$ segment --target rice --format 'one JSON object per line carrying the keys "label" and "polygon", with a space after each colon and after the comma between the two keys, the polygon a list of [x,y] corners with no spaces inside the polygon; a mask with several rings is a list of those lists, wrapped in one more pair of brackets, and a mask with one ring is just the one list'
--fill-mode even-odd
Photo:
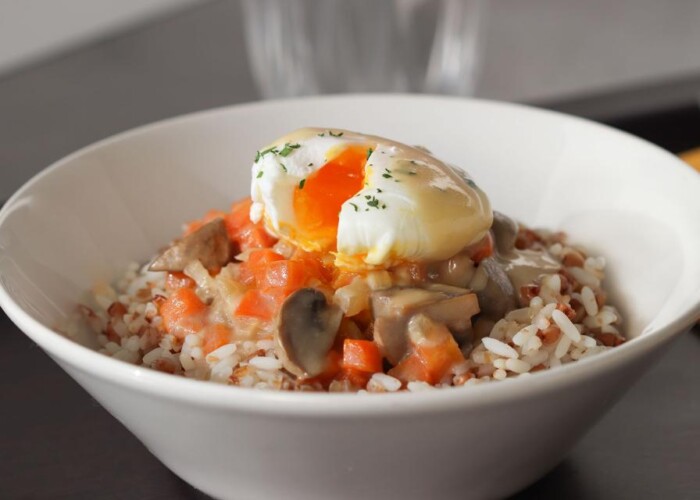
{"label": "rice", "polygon": [[[463,346],[464,360],[452,366],[447,378],[434,385],[421,381],[403,382],[390,374],[379,372],[367,375],[366,387],[360,390],[347,379],[336,379],[324,388],[319,381],[298,379],[285,370],[283,363],[277,356],[272,330],[254,318],[236,319],[234,336],[227,342],[211,347],[206,328],[180,337],[165,332],[158,305],[170,296],[166,273],[150,272],[135,263],[130,264],[121,277],[112,284],[98,284],[92,289],[89,304],[78,307],[76,318],[62,330],[74,337],[82,324],[94,332],[101,353],[114,358],[184,377],[258,389],[278,390],[385,393],[403,390],[416,392],[449,386],[471,386],[485,382],[523,376],[580,360],[606,351],[624,341],[620,333],[621,318],[616,309],[605,302],[606,294],[600,283],[604,280],[605,260],[568,245],[560,235],[541,232],[530,250],[546,253],[561,264],[561,271],[543,275],[540,279],[528,285],[535,293],[523,298],[519,306],[498,319],[476,319],[472,344]],[[349,317],[368,310],[370,290],[379,290],[407,282],[407,275],[384,270],[370,272],[365,278],[355,277],[351,283],[335,290],[333,300]],[[214,300],[221,295],[228,311],[239,301],[244,289],[232,279],[234,275],[225,268],[217,276],[211,276],[200,266],[189,266],[186,273],[197,282],[196,291],[203,300]],[[478,265],[468,279],[473,290],[483,289],[488,281],[484,266]],[[275,246],[284,256],[290,253],[289,249]]]}

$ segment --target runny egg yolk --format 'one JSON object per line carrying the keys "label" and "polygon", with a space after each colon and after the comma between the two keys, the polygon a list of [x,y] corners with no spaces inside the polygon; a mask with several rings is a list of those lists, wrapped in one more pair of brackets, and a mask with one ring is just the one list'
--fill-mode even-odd
{"label": "runny egg yolk", "polygon": [[362,189],[364,178],[364,169],[368,154],[368,146],[353,145],[344,149],[321,168],[310,175],[295,188],[293,199],[293,207],[297,223],[295,239],[303,241],[313,241],[320,250],[326,251],[335,250],[340,211],[343,203]]}

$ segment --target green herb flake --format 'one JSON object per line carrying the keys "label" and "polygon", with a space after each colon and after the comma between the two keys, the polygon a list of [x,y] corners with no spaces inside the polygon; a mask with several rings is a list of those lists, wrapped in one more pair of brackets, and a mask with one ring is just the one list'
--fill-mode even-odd
{"label": "green herb flake", "polygon": [[353,203],[350,203],[350,204],[354,209],[354,210],[356,213],[359,209],[357,205]]}
{"label": "green herb flake", "polygon": [[285,165],[280,162],[279,164],[282,169],[286,174],[288,171]]}
{"label": "green herb flake", "polygon": [[335,133],[333,131],[329,130],[328,132],[330,136],[338,138],[343,136],[343,132]]}
{"label": "green herb flake", "polygon": [[263,172],[261,169],[256,176],[256,178],[261,178],[263,176]]}
{"label": "green herb flake", "polygon": [[377,188],[377,192],[380,193],[384,192],[379,188]]}
{"label": "green herb flake", "polygon": [[386,179],[392,178],[392,175],[390,174],[385,173],[383,174],[382,175],[383,178],[388,178]]}
{"label": "green herb flake", "polygon": [[325,137],[325,133],[320,133],[316,135],[320,136],[318,137]]}
{"label": "green herb flake", "polygon": [[368,148],[367,153],[366,159],[368,160],[372,153],[373,153],[373,149],[372,148]]}
{"label": "green herb flake", "polygon": [[382,209],[386,209],[386,205],[384,204],[382,204]]}
{"label": "green herb flake", "polygon": [[379,204],[379,200],[377,198],[373,197],[372,198],[371,200],[367,202],[367,204],[369,207],[378,208]]}
{"label": "green herb flake", "polygon": [[467,184],[471,187],[475,189],[478,189],[478,187],[475,182],[471,179],[467,179]]}
{"label": "green herb flake", "polygon": [[299,183],[299,189],[303,189],[306,181],[306,179],[301,179]]}
{"label": "green herb flake", "polygon": [[314,165],[312,162],[307,165],[309,167],[313,167]]}
{"label": "green herb flake", "polygon": [[256,163],[267,154],[271,153],[276,154],[278,153],[278,150],[276,146],[271,147],[261,151],[257,151],[256,154],[255,160],[254,162]]}
{"label": "green herb flake", "polygon": [[286,157],[293,152],[292,151],[299,148],[300,146],[301,145],[297,143],[295,144],[286,143],[281,151],[279,151],[279,155],[285,157]]}

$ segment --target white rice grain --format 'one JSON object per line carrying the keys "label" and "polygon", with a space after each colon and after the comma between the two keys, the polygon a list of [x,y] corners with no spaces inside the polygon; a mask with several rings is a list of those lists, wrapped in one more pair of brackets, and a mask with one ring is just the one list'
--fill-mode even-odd
{"label": "white rice grain", "polygon": [[237,344],[225,344],[211,352],[206,356],[206,361],[211,364],[216,363],[225,358],[229,357],[237,351]]}
{"label": "white rice grain", "polygon": [[399,390],[402,385],[401,381],[389,375],[382,373],[378,372],[373,374],[370,380],[382,386],[386,391],[390,392],[394,392]]}
{"label": "white rice grain", "polygon": [[261,340],[257,341],[256,345],[258,349],[266,351],[274,349],[275,344],[274,340]]}
{"label": "white rice grain", "polygon": [[579,342],[581,339],[581,334],[568,317],[561,311],[557,309],[552,312],[552,318],[559,328],[563,331],[565,335],[569,337],[571,341],[575,342]]}
{"label": "white rice grain", "polygon": [[282,367],[282,363],[278,359],[267,357],[257,356],[250,359],[249,362],[250,365],[263,370],[280,370]]}
{"label": "white rice grain", "polygon": [[598,312],[598,306],[595,295],[592,289],[588,286],[584,286],[581,291],[581,300],[586,312],[590,316],[595,316]]}
{"label": "white rice grain", "polygon": [[505,319],[511,321],[516,321],[522,323],[526,323],[530,321],[530,315],[531,311],[529,307],[525,307],[527,308],[522,308],[513,310],[506,314]]}
{"label": "white rice grain", "polygon": [[517,351],[508,345],[501,341],[490,337],[486,337],[482,339],[483,345],[490,351],[498,355],[503,357],[517,359],[519,355],[518,355]]}
{"label": "white rice grain", "polygon": [[572,343],[571,338],[567,335],[562,335],[557,344],[554,353],[554,357],[558,360],[564,357]]}
{"label": "white rice grain", "polygon": [[522,347],[522,353],[530,353],[538,351],[542,345],[542,341],[537,335],[533,335],[527,339],[526,343]]}
{"label": "white rice grain", "polygon": [[527,372],[531,369],[531,365],[523,360],[517,359],[509,359],[505,361],[505,368],[510,371],[516,373],[521,374]]}
{"label": "white rice grain", "polygon": [[528,325],[520,330],[514,335],[512,340],[515,345],[523,347],[531,337],[536,335],[537,331],[537,327],[534,325]]}
{"label": "white rice grain", "polygon": [[600,279],[595,276],[591,273],[581,268],[577,267],[567,267],[566,269],[576,281],[583,285],[589,286],[595,288],[600,288]]}
{"label": "white rice grain", "polygon": [[407,389],[411,392],[418,392],[432,390],[435,388],[428,383],[421,381],[412,381],[407,383]]}
{"label": "white rice grain", "polygon": [[183,369],[187,371],[192,370],[196,367],[196,363],[188,352],[181,352],[179,358],[178,358]]}
{"label": "white rice grain", "polygon": [[156,359],[160,358],[164,351],[161,347],[157,347],[145,355],[144,356],[142,360],[144,365],[151,365]]}

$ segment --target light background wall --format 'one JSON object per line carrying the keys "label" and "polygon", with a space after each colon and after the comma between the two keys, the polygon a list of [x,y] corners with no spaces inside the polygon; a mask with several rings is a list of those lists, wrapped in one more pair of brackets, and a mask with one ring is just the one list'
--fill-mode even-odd
{"label": "light background wall", "polygon": [[143,23],[187,6],[196,4],[199,0],[0,0],[0,74],[9,72],[20,67],[95,39],[111,35],[136,24]]}

